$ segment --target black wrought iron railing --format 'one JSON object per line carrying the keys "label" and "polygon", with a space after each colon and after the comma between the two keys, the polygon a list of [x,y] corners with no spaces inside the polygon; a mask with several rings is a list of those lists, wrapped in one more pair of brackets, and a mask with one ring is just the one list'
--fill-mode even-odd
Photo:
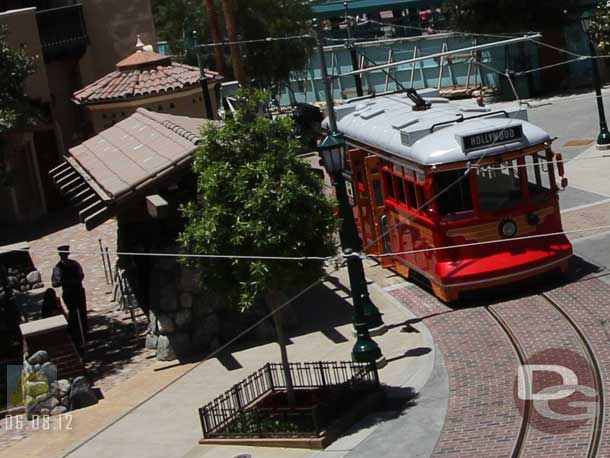
{"label": "black wrought iron railing", "polygon": [[290,363],[289,368],[297,400],[295,406],[288,408],[281,398],[285,395],[287,386],[285,373],[282,365],[277,363],[269,363],[249,376],[203,407],[199,409],[204,438],[241,437],[280,437],[297,433],[302,436],[316,436],[327,426],[333,414],[349,406],[364,394],[379,389],[379,379],[375,365],[351,362],[309,362],[305,363]]}
{"label": "black wrought iron railing", "polygon": [[36,13],[36,17],[45,61],[49,61],[62,58],[69,55],[81,55],[86,49],[88,38],[82,4],[74,4],[72,5],[42,10]]}

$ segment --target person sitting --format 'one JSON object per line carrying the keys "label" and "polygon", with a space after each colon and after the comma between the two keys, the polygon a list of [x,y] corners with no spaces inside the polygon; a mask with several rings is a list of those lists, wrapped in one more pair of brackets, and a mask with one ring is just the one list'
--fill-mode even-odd
{"label": "person sitting", "polygon": [[48,318],[54,316],[60,315],[64,315],[60,300],[57,296],[55,290],[52,288],[48,288],[44,293],[42,305],[41,310],[41,314],[42,318]]}

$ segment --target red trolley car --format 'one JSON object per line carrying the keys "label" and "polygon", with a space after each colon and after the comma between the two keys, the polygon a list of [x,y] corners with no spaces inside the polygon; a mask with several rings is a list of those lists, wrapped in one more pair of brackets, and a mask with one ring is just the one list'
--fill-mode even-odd
{"label": "red trolley car", "polygon": [[559,189],[567,186],[561,156],[551,150],[552,140],[547,132],[527,121],[527,111],[520,107],[495,109],[472,100],[450,101],[431,91],[422,96],[411,90],[406,93],[353,101],[336,109],[339,130],[348,144],[348,193],[351,197],[359,233],[368,254],[390,254],[380,258],[382,265],[406,277],[415,272],[428,279],[436,296],[447,302],[457,300],[462,292],[514,282],[555,269],[565,271],[573,248],[565,236],[529,237],[525,236],[562,232],[558,194]]}

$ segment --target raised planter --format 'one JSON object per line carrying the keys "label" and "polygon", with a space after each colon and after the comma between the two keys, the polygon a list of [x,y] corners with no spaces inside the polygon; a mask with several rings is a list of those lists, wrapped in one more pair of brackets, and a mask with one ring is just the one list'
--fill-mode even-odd
{"label": "raised planter", "polygon": [[286,377],[282,365],[269,363],[199,410],[203,433],[201,444],[232,444],[321,449],[329,445],[346,429],[373,409],[383,398],[375,365],[350,362],[310,362],[306,363],[290,363],[289,368],[295,391],[295,404],[288,405]]}

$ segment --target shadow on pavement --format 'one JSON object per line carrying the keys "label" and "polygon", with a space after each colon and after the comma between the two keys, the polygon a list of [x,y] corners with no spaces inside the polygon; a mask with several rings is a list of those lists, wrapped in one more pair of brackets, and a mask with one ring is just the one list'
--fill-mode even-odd
{"label": "shadow on pavement", "polygon": [[55,233],[61,230],[75,225],[79,223],[78,217],[73,208],[65,208],[48,215],[33,224],[7,225],[3,228],[0,234],[0,245],[10,244],[25,241],[30,241],[39,239],[47,235]]}
{"label": "shadow on pavement", "polygon": [[147,351],[144,346],[147,324],[145,319],[136,320],[137,331],[130,322],[125,322],[125,318],[118,318],[105,314],[98,314],[89,317],[90,330],[85,359],[85,365],[89,376],[93,382],[121,372],[125,367],[133,362],[135,358]]}
{"label": "shadow on pavement", "polygon": [[401,355],[390,358],[387,359],[387,363],[391,363],[405,358],[409,358],[422,356],[431,353],[432,349],[428,347],[417,347],[407,351]]}
{"label": "shadow on pavement", "polygon": [[416,406],[419,395],[412,387],[395,387],[382,384],[382,388],[385,392],[386,396],[380,405],[359,422],[357,423],[348,431],[341,436],[352,434],[364,429],[378,426],[383,423],[400,417],[404,415],[406,411]]}

